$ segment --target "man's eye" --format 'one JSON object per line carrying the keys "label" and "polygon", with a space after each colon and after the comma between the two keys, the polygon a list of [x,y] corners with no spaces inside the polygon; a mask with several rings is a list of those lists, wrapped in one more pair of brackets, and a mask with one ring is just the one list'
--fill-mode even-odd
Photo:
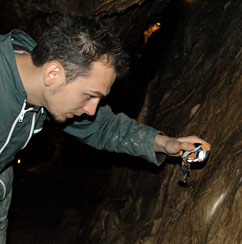
{"label": "man's eye", "polygon": [[87,95],[87,99],[90,99],[94,97],[94,96],[91,95]]}

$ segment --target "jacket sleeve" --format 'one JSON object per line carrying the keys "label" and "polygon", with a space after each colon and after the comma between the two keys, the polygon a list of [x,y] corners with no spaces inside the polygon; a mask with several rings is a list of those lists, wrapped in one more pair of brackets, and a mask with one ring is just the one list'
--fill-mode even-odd
{"label": "jacket sleeve", "polygon": [[143,124],[138,124],[135,120],[130,118],[122,113],[114,114],[109,106],[103,106],[105,107],[100,107],[98,111],[94,120],[88,120],[88,119],[76,121],[64,129],[65,132],[76,137],[81,141],[89,145],[98,149],[106,150],[121,153],[126,153],[130,155],[137,156],[141,157],[159,166],[161,163],[157,161],[156,156],[154,150],[154,139],[157,134],[163,134],[163,133],[153,128]]}

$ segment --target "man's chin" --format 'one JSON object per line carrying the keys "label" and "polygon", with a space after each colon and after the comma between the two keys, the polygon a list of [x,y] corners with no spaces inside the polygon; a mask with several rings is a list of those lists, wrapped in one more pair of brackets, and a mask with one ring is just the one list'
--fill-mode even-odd
{"label": "man's chin", "polygon": [[63,116],[58,116],[54,114],[50,113],[51,118],[57,123],[65,123],[66,122],[68,118]]}

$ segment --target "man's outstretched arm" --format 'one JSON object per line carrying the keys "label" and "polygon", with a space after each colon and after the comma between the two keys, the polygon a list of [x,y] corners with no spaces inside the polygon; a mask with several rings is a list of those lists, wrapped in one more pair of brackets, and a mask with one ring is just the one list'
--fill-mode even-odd
{"label": "man's outstretched arm", "polygon": [[96,116],[93,121],[85,120],[76,121],[72,124],[66,127],[64,131],[76,137],[81,141],[98,149],[106,150],[121,153],[125,153],[144,158],[148,161],[158,165],[162,164],[165,158],[164,156],[160,157],[154,152],[159,152],[171,155],[172,156],[177,156],[180,150],[192,150],[194,146],[192,143],[205,143],[204,141],[195,136],[180,138],[174,138],[162,135],[164,133],[144,124],[139,124],[134,120],[121,113],[117,114],[113,114],[109,106],[100,107],[100,108]]}

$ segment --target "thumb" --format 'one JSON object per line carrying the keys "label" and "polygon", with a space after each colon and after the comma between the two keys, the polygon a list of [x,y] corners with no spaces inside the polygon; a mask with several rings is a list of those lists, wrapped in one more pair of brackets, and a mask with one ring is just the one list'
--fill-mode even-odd
{"label": "thumb", "polygon": [[192,143],[177,141],[179,140],[173,140],[169,142],[166,149],[167,153],[172,156],[172,155],[174,156],[178,156],[180,151],[192,151],[194,149],[194,145]]}
{"label": "thumb", "polygon": [[180,147],[181,145],[181,150],[188,151],[192,151],[195,147],[193,143],[183,142],[181,142]]}

